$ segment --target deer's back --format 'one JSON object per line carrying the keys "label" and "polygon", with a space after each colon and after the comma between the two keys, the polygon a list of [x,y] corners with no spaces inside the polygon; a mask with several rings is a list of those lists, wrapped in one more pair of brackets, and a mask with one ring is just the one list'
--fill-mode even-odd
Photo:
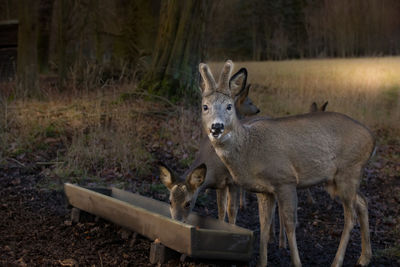
{"label": "deer's back", "polygon": [[281,176],[283,180],[288,177],[301,186],[307,186],[332,178],[337,171],[358,164],[365,164],[374,148],[374,140],[371,133],[366,127],[354,120],[342,114],[331,112],[321,112],[281,118],[277,119],[258,120],[247,122],[246,127],[249,134],[246,143],[249,148],[242,159],[249,165],[252,172],[261,176]]}

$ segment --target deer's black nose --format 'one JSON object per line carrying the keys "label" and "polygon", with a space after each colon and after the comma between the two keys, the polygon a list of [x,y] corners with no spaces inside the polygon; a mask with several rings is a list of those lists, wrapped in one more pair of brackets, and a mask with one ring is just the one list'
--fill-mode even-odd
{"label": "deer's black nose", "polygon": [[256,114],[260,113],[260,111],[261,110],[257,109]]}
{"label": "deer's black nose", "polygon": [[213,123],[211,126],[211,131],[213,134],[214,135],[218,135],[223,132],[224,128],[224,124],[222,123]]}

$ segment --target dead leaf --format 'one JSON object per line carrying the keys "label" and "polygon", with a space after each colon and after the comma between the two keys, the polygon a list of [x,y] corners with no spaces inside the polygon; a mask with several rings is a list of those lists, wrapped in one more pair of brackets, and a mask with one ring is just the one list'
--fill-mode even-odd
{"label": "dead leaf", "polygon": [[17,178],[15,179],[11,182],[13,185],[19,185],[21,183],[21,179],[19,178]]}
{"label": "dead leaf", "polygon": [[22,256],[21,258],[17,260],[17,265],[19,266],[23,266],[23,267],[27,266],[27,265],[23,259]]}
{"label": "dead leaf", "polygon": [[78,266],[78,262],[76,260],[72,259],[67,259],[63,260],[60,260],[59,262],[61,266],[69,266],[76,267]]}

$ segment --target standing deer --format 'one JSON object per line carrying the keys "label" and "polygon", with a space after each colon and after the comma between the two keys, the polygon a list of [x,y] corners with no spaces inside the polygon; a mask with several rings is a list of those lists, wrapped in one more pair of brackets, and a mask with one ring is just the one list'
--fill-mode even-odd
{"label": "standing deer", "polygon": [[[217,190],[218,219],[225,221],[226,210],[227,211],[229,223],[235,224],[237,215],[239,195],[241,190],[233,181],[228,170],[216,154],[207,136],[206,137],[200,142],[200,149],[194,161],[184,176],[186,180],[178,180],[176,176],[168,167],[160,164],[160,178],[162,182],[170,191],[170,208],[172,218],[183,221],[186,221],[189,214],[193,208],[197,199],[199,192],[206,188],[212,188]],[[250,85],[249,85],[235,97],[236,114],[238,118],[254,115],[261,111],[256,107],[248,96]]]}
{"label": "standing deer", "polygon": [[241,122],[237,117],[232,96],[243,90],[243,84],[247,77],[247,71],[243,68],[230,78],[233,67],[232,61],[228,60],[224,66],[217,84],[208,66],[201,62],[199,69],[205,85],[202,91],[202,124],[217,154],[227,167],[234,181],[245,189],[257,193],[260,223],[260,252],[259,265],[267,266],[267,245],[269,238],[271,221],[275,208],[275,196],[277,201],[288,239],[291,255],[291,261],[294,266],[301,266],[295,233],[297,218],[297,188],[304,188],[323,183],[332,197],[336,196],[341,200],[344,211],[344,226],[339,246],[332,266],[341,266],[343,261],[351,230],[354,228],[356,214],[360,222],[362,250],[358,263],[363,266],[368,264],[372,255],[370,240],[367,201],[358,191],[363,167],[371,156],[374,149],[374,139],[371,133],[365,126],[343,114],[331,112],[318,112],[273,119],[261,119],[246,123]]}
{"label": "standing deer", "polygon": [[[311,104],[309,112],[321,112],[325,111],[328,104],[328,101],[326,101],[319,109],[318,106],[315,101]],[[315,200],[313,198],[311,193],[309,189],[308,188],[306,189],[307,195],[307,203],[310,204],[315,204]],[[286,244],[284,244],[283,247],[286,247]]]}
{"label": "standing deer", "polygon": [[[287,246],[286,242],[286,238],[284,230],[283,220],[280,217],[279,221],[280,225],[279,240],[279,247],[282,248],[286,248]],[[328,102],[326,102],[320,107],[319,108],[316,102],[313,102],[310,107],[309,112],[321,112],[325,111],[328,104]],[[307,203],[311,205],[315,204],[315,201],[313,197],[309,188],[306,188],[307,198]]]}

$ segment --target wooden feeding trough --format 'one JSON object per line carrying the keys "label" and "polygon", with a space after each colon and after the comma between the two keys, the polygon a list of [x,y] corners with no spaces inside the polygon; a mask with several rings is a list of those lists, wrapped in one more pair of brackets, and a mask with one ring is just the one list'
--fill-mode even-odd
{"label": "wooden feeding trough", "polygon": [[157,240],[167,247],[191,257],[197,258],[218,259],[247,261],[252,257],[253,232],[243,228],[193,213],[189,217],[189,223],[183,223],[170,218],[169,204],[136,194],[114,188],[108,189],[89,189],[67,183],[64,186],[65,193],[68,200],[71,205],[79,209],[98,216],[147,237],[152,240]]}

